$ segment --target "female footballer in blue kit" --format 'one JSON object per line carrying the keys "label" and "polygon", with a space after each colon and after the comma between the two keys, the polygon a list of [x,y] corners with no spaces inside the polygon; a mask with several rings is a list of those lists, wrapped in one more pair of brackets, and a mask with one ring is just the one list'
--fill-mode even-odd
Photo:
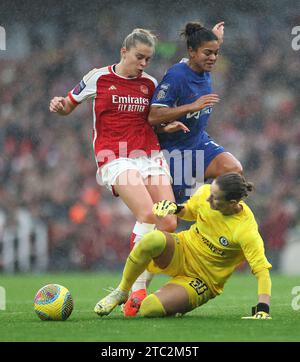
{"label": "female footballer in blue kit", "polygon": [[[203,182],[203,179],[215,178],[227,172],[235,172],[242,173],[242,166],[236,158],[213,140],[205,131],[212,108],[219,100],[218,94],[212,94],[211,79],[211,72],[217,60],[220,44],[223,40],[224,22],[220,22],[211,30],[206,29],[199,23],[187,23],[183,34],[186,39],[189,58],[174,65],[169,69],[156,89],[151,102],[151,107],[148,119],[151,125],[156,126],[163,130],[159,134],[159,140],[162,148],[165,152],[166,158],[170,160],[170,167],[173,180],[173,189],[177,202],[181,203],[187,200],[191,195],[193,177]],[[203,162],[202,153],[196,152],[201,149],[204,153],[204,164],[201,168],[201,162]]]}

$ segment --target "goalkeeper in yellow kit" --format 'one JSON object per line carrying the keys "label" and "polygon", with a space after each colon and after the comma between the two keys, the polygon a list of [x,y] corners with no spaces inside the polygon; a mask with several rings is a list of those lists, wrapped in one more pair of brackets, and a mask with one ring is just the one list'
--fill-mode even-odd
{"label": "goalkeeper in yellow kit", "polygon": [[114,291],[97,303],[94,310],[99,316],[108,315],[116,306],[125,303],[132,285],[138,276],[146,269],[151,272],[167,274],[172,277],[165,285],[156,292],[146,297],[141,304],[139,312],[142,317],[161,317],[169,315],[183,314],[196,308],[222,293],[226,281],[241,262],[246,259],[258,282],[258,304],[252,308],[252,316],[243,318],[252,319],[270,319],[269,311],[271,290],[271,282],[269,270],[272,266],[265,257],[264,246],[253,213],[243,200],[253,188],[252,184],[247,182],[239,173],[227,173],[216,178],[211,185],[203,185],[184,205],[178,205],[174,202],[164,200],[154,204],[153,213],[159,217],[164,217],[170,214],[177,214],[179,218],[195,222],[188,230],[177,233],[169,233],[156,230],[146,235],[131,252],[127,259],[120,284]]}

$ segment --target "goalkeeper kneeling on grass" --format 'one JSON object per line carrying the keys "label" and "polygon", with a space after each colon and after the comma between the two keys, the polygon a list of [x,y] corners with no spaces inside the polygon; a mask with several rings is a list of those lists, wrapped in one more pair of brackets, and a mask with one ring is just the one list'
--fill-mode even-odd
{"label": "goalkeeper kneeling on grass", "polygon": [[198,190],[183,206],[167,200],[162,200],[154,205],[153,212],[159,217],[164,217],[170,214],[175,214],[182,219],[195,222],[188,230],[177,233],[168,233],[157,230],[145,235],[138,245],[133,249],[127,259],[120,284],[114,291],[97,303],[94,310],[100,316],[108,315],[116,306],[125,303],[132,285],[139,275],[146,269],[151,272],[166,274],[172,277],[165,285],[156,292],[146,297],[141,304],[139,312],[142,317],[160,317],[186,313],[200,306],[222,293],[226,281],[241,262],[246,259],[258,282],[258,304],[252,308],[252,316],[242,317],[248,319],[270,319],[269,311],[271,290],[271,283],[269,270],[272,266],[266,258],[263,241],[258,231],[258,227],[252,212],[243,200],[253,188],[252,184],[247,182],[239,173],[227,173],[216,178],[211,185],[203,185]]}

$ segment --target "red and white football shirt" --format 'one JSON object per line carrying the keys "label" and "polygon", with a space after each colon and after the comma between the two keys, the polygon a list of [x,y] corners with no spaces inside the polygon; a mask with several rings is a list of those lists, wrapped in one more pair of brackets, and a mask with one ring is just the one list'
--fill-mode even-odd
{"label": "red and white football shirt", "polygon": [[152,151],[160,151],[158,139],[153,129],[147,120],[151,99],[158,82],[155,79],[144,72],[138,78],[125,78],[118,75],[114,72],[113,65],[98,69],[94,69],[84,76],[82,80],[68,95],[72,102],[76,104],[80,103],[89,98],[93,98],[93,114],[94,118],[93,137],[94,150],[97,162],[99,167],[111,160],[121,157],[137,157],[145,154],[150,155]]}

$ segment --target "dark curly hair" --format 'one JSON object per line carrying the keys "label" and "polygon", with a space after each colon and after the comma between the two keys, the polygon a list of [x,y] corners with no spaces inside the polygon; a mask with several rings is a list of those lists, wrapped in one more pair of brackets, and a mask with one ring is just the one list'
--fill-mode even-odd
{"label": "dark curly hair", "polygon": [[225,201],[235,200],[239,201],[243,198],[248,196],[248,192],[251,192],[254,188],[253,183],[246,181],[244,177],[240,174],[235,172],[230,172],[232,173],[227,173],[217,177],[215,181],[216,183],[224,194]]}
{"label": "dark curly hair", "polygon": [[187,48],[191,48],[196,51],[198,48],[202,46],[205,42],[214,41],[218,41],[218,37],[214,34],[212,30],[205,28],[201,23],[197,22],[190,22],[186,24],[185,29],[181,32],[181,36],[184,36],[186,40],[187,44]]}

